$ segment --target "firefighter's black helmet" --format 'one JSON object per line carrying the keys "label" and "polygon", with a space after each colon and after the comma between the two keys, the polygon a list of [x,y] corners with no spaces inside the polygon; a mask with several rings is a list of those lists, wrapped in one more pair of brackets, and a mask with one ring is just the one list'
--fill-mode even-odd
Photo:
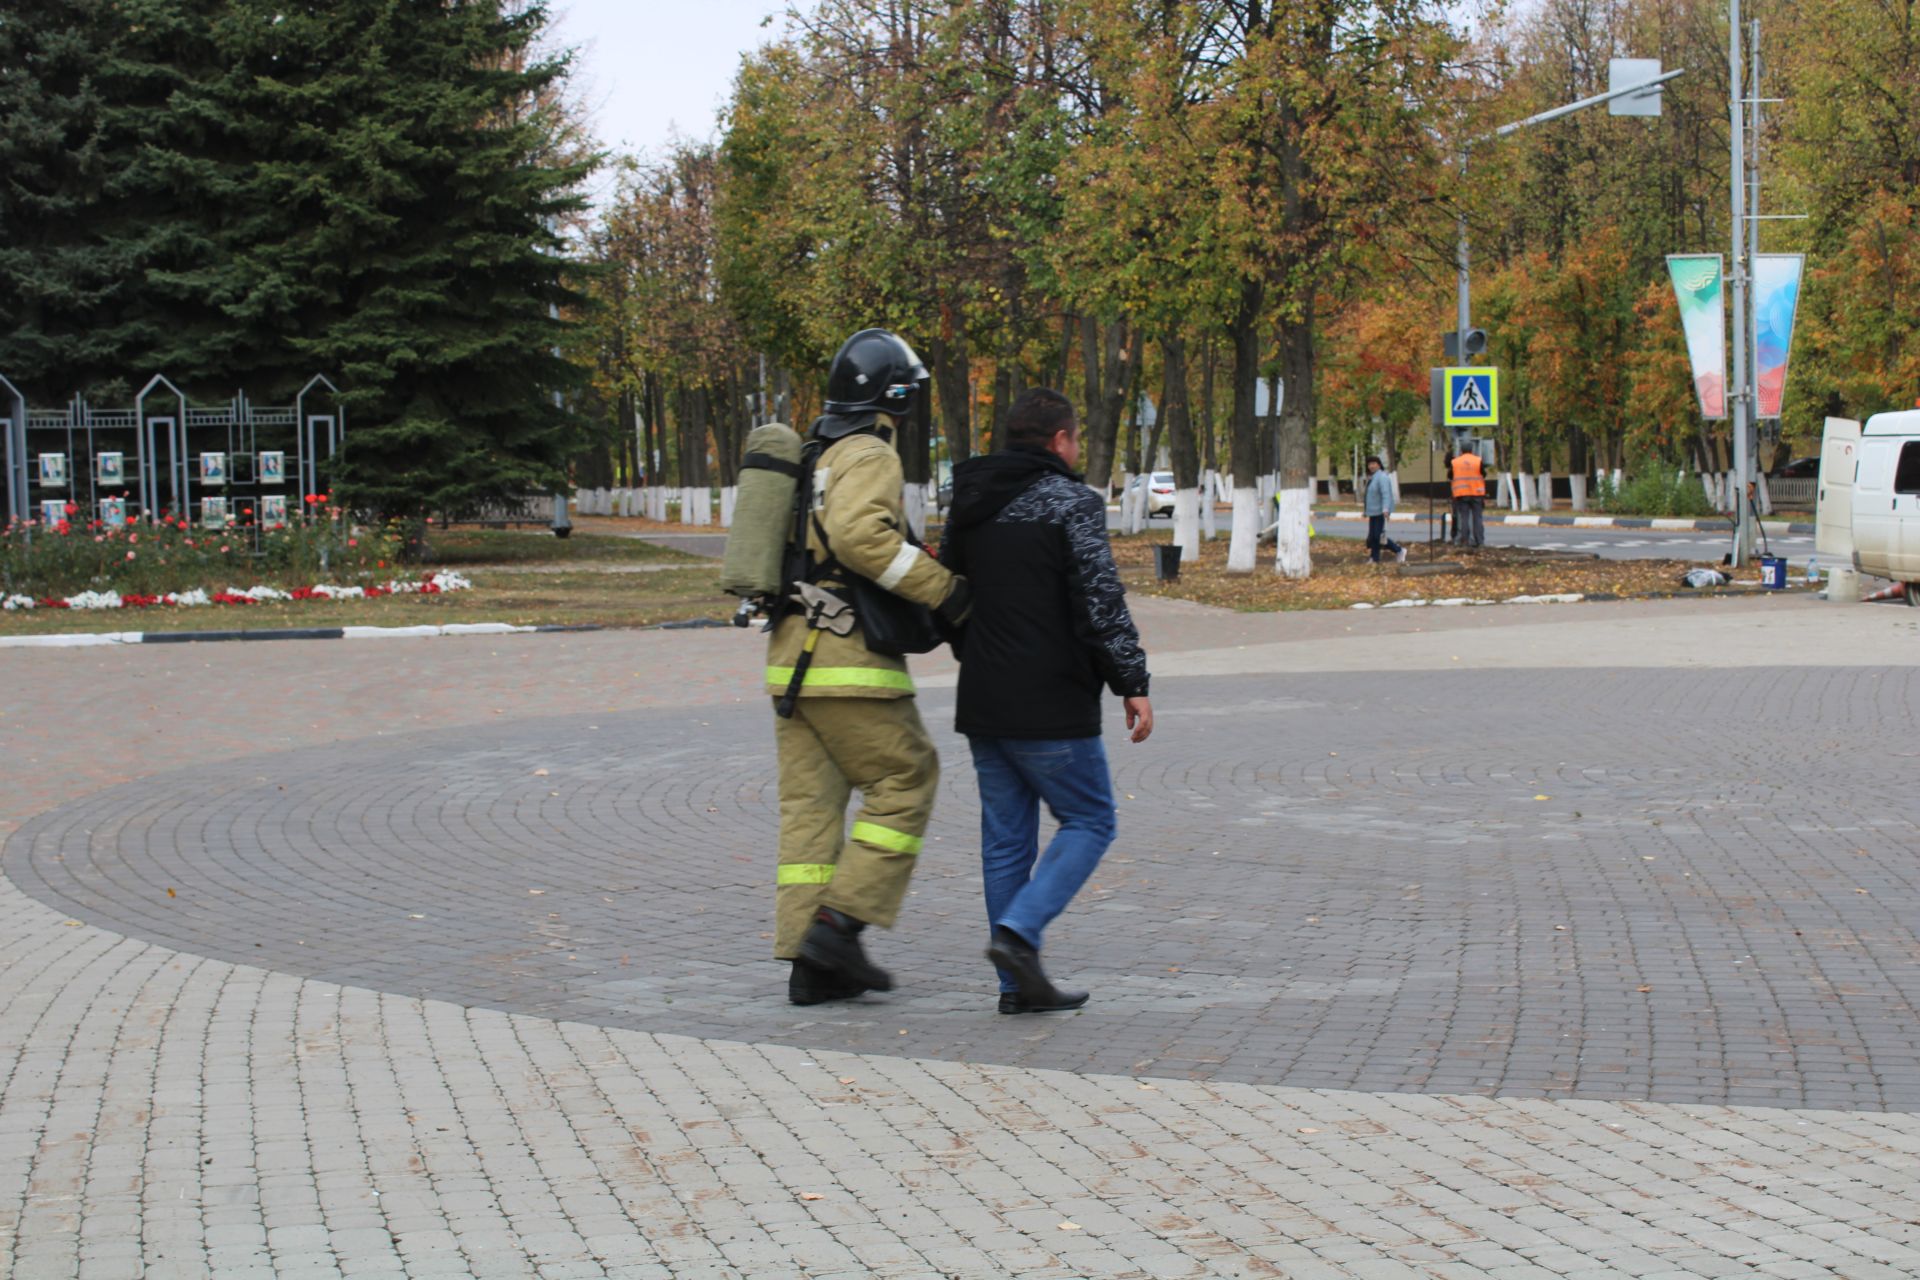
{"label": "firefighter's black helmet", "polygon": [[906,340],[889,331],[876,328],[858,331],[841,346],[829,369],[825,414],[849,423],[851,429],[872,424],[874,414],[885,413],[899,420],[909,416],[930,374]]}

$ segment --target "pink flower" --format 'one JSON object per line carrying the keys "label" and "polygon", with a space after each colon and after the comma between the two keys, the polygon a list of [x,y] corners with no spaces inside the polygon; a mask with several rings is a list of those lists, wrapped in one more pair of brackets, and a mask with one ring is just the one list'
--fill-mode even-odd
{"label": "pink flower", "polygon": [[96,535],[94,539],[96,543],[101,543],[106,540],[104,535]]}
{"label": "pink flower", "polygon": [[126,559],[130,561],[136,559],[136,552],[129,550],[126,554]]}
{"label": "pink flower", "polygon": [[228,553],[230,549],[230,545],[223,545],[219,548],[222,554]]}

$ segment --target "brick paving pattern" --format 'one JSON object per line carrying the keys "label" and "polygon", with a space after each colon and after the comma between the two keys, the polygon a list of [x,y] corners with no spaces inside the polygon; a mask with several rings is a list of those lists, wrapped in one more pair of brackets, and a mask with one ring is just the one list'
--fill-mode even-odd
{"label": "brick paving pattern", "polygon": [[[1163,727],[1144,749],[1115,744],[1124,840],[1050,942],[1057,966],[1097,990],[1079,1018],[997,1018],[980,966],[970,787],[951,739],[942,809],[902,932],[878,944],[902,988],[844,1009],[790,1010],[765,952],[769,739],[759,698],[736,699],[753,654],[673,634],[45,655],[14,663],[0,701],[17,763],[0,796],[0,1184],[0,1276],[675,1276],[1894,1277],[1920,1274],[1913,872],[1916,681],[1905,612],[1579,606],[1545,621],[1258,619],[1145,608]],[[1652,651],[1611,652],[1623,618]]]}

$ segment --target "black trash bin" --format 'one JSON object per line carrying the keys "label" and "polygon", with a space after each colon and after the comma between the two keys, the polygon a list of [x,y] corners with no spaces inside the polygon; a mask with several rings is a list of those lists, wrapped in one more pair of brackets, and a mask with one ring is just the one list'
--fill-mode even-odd
{"label": "black trash bin", "polygon": [[1177,545],[1157,545],[1155,549],[1156,555],[1156,576],[1158,580],[1165,581],[1178,579],[1183,549]]}

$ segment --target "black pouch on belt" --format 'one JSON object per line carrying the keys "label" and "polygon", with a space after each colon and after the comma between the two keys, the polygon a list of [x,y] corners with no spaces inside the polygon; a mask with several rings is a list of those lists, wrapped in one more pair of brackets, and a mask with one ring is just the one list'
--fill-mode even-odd
{"label": "black pouch on belt", "polygon": [[868,650],[884,656],[899,656],[930,653],[942,643],[929,607],[906,599],[856,574],[850,574],[849,594]]}

